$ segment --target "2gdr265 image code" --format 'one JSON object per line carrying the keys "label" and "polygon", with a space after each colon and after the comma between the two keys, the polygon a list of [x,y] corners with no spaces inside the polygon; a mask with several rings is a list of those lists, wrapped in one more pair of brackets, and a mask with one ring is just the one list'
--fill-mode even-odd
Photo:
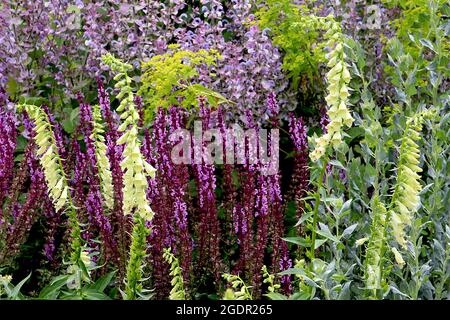
{"label": "2gdr265 image code", "polygon": [[217,306],[188,306],[185,304],[176,308],[176,315],[187,315],[208,317],[210,315],[249,315],[247,316],[256,315],[271,315],[273,312],[272,305],[268,304],[267,305],[239,304],[221,304]]}

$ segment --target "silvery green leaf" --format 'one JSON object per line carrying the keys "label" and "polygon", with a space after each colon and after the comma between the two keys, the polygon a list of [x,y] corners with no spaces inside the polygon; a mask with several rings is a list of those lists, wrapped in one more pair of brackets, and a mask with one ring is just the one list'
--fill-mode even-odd
{"label": "silvery green leaf", "polygon": [[434,52],[436,52],[434,46],[430,40],[426,39],[420,39],[419,42],[424,46],[428,48]]}
{"label": "silvery green leaf", "polygon": [[358,225],[358,223],[356,223],[346,228],[343,232],[341,236],[341,238],[344,238],[352,234]]}
{"label": "silvery green leaf", "polygon": [[299,246],[306,247],[310,247],[311,245],[311,243],[307,240],[305,238],[299,237],[286,237],[281,239],[284,240],[284,241],[299,245]]}
{"label": "silvery green leaf", "polygon": [[337,167],[341,169],[344,169],[345,171],[345,168],[341,162],[337,160],[330,160],[329,163],[330,164]]}
{"label": "silvery green leaf", "polygon": [[331,233],[331,232],[327,226],[321,223],[319,223],[321,229],[316,231],[317,233],[318,234],[334,242],[338,243],[339,241],[339,239]]}
{"label": "silvery green leaf", "polygon": [[31,276],[32,273],[30,272],[28,276],[19,282],[13,289],[10,294],[12,299],[19,299],[20,297],[20,291],[23,285],[28,281]]}
{"label": "silvery green leaf", "polygon": [[296,224],[295,227],[299,226],[305,222],[305,221],[311,217],[312,217],[313,213],[312,212],[308,212],[310,213],[303,214],[299,220]]}
{"label": "silvery green leaf", "polygon": [[341,208],[340,207],[339,215],[341,218],[342,216],[346,211],[350,209],[352,201],[354,200],[352,199],[348,199],[350,200],[345,201]]}
{"label": "silvery green leaf", "polygon": [[316,239],[315,244],[315,250],[317,249],[327,241],[329,240],[327,239]]}
{"label": "silvery green leaf", "polygon": [[394,293],[399,295],[408,299],[411,299],[411,297],[410,297],[406,294],[402,292],[397,288],[396,287],[391,285],[390,288]]}
{"label": "silvery green leaf", "polygon": [[350,294],[351,294],[350,288],[351,284],[352,281],[348,281],[350,282],[345,283],[341,290],[340,294],[339,292],[338,300],[350,300],[351,296]]}

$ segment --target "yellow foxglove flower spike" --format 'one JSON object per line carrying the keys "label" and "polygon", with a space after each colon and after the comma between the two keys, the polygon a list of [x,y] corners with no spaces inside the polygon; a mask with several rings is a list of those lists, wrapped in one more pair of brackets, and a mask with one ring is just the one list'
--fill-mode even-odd
{"label": "yellow foxglove flower spike", "polygon": [[117,82],[115,86],[121,90],[118,97],[121,101],[117,111],[122,112],[121,119],[125,119],[118,129],[123,134],[116,143],[124,145],[123,155],[123,159],[120,164],[121,168],[124,172],[123,179],[123,210],[124,214],[133,214],[134,227],[132,231],[130,252],[125,283],[125,299],[136,299],[142,292],[143,265],[147,247],[146,240],[149,233],[146,223],[152,220],[153,216],[153,212],[146,196],[146,192],[148,187],[147,176],[153,176],[155,170],[145,159],[140,150],[140,141],[138,135],[138,127],[139,115],[134,100],[134,95],[131,85],[132,81],[127,72],[133,69],[131,65],[122,62],[111,55],[108,54],[102,57],[104,63],[110,66],[112,70],[118,73],[114,78]]}
{"label": "yellow foxglove flower spike", "polygon": [[34,140],[38,147],[37,153],[41,165],[43,169],[49,196],[53,204],[56,211],[65,209],[68,217],[71,234],[71,261],[74,266],[80,262],[81,246],[82,241],[81,236],[81,229],[70,193],[69,187],[62,163],[62,160],[59,154],[51,124],[47,115],[43,109],[34,105],[19,105],[19,108],[23,108],[34,122],[36,135],[34,136]]}
{"label": "yellow foxglove flower spike", "polygon": [[418,166],[420,156],[419,147],[416,141],[420,139],[420,134],[423,118],[432,114],[432,111],[426,111],[417,114],[406,121],[406,126],[399,151],[399,157],[397,169],[397,181],[394,187],[394,191],[392,197],[392,202],[390,210],[390,221],[394,237],[402,248],[406,248],[405,227],[411,224],[413,215],[420,205],[420,199],[419,194],[422,188],[419,181],[420,177],[418,173],[423,170]]}
{"label": "yellow foxglove flower spike", "polygon": [[180,266],[178,258],[176,258],[170,249],[164,249],[163,257],[166,262],[170,265],[170,271],[169,275],[172,276],[171,283],[172,287],[169,298],[171,300],[187,300],[186,294],[184,288],[184,281],[181,267]]}
{"label": "yellow foxglove flower spike", "polygon": [[330,121],[327,127],[327,133],[317,139],[315,148],[310,154],[311,161],[317,161],[323,156],[330,145],[335,149],[343,142],[342,137],[342,126],[350,127],[354,120],[347,109],[348,99],[351,90],[348,86],[351,79],[347,64],[345,62],[345,56],[343,43],[344,39],[340,27],[336,22],[331,20],[324,24],[328,29],[324,36],[328,38],[327,46],[334,48],[326,55],[329,60],[327,66],[331,68],[326,75],[328,85],[327,86],[328,95],[325,98],[329,108],[327,113]]}
{"label": "yellow foxglove flower spike", "polygon": [[103,136],[104,128],[101,122],[102,118],[100,108],[97,104],[92,107],[93,123],[93,129],[92,138],[94,142],[95,148],[95,155],[97,160],[97,164],[99,172],[100,182],[103,196],[105,200],[105,203],[108,209],[112,210],[114,205],[114,201],[112,177],[111,169],[108,157],[107,156],[107,147]]}

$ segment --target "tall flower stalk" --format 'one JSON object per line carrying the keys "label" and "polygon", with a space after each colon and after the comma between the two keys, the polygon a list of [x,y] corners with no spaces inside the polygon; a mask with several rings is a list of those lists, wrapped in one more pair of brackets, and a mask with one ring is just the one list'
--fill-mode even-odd
{"label": "tall flower stalk", "polygon": [[[405,228],[411,225],[413,219],[413,215],[418,209],[420,202],[419,193],[421,189],[419,172],[423,171],[419,166],[420,151],[417,142],[420,138],[420,133],[422,126],[423,119],[431,115],[432,111],[424,111],[406,119],[406,127],[403,134],[399,151],[399,158],[397,166],[397,172],[396,181],[393,187],[393,191],[389,205],[384,204],[380,198],[378,181],[375,182],[375,193],[373,197],[371,205],[372,215],[371,232],[366,252],[365,269],[365,275],[366,287],[371,298],[379,298],[381,293],[380,291],[386,284],[388,269],[385,264],[390,260],[386,257],[392,251],[396,262],[402,267],[405,262],[400,251],[394,246],[390,247],[389,241],[391,232],[393,237],[400,247],[400,249],[406,249],[407,239]],[[378,144],[376,152],[378,154],[379,145]],[[378,160],[377,163],[377,172],[379,165]]]}
{"label": "tall flower stalk", "polygon": [[[29,232],[39,215],[40,204],[47,199],[45,194],[46,188],[43,171],[40,167],[39,162],[35,154],[36,145],[32,139],[28,144],[25,150],[24,156],[17,169],[12,180],[8,186],[8,200],[5,206],[6,215],[0,216],[1,241],[5,242],[0,251],[0,263],[4,263],[6,259],[14,258],[20,252],[20,248],[27,239]],[[14,160],[12,156],[15,150],[16,144],[16,136],[14,131],[7,137],[1,134],[2,148],[5,152],[0,172],[4,180],[7,176],[7,165],[10,160],[14,167]],[[31,138],[34,134],[33,127],[25,113],[24,116],[24,123],[28,134]],[[29,186],[27,196],[25,201],[22,205],[19,200],[25,185],[26,187],[29,180]],[[12,121],[9,125],[0,119],[3,125],[2,130],[6,131],[17,128]],[[11,154],[7,153],[9,148]],[[11,139],[9,144],[7,139]],[[2,119],[4,115],[0,115]]]}
{"label": "tall flower stalk", "polygon": [[114,207],[112,177],[109,160],[106,153],[107,149],[103,135],[104,131],[101,121],[101,115],[99,106],[95,106],[91,107],[82,101],[81,95],[79,95],[80,105],[80,125],[86,147],[86,163],[89,174],[86,181],[89,186],[89,191],[85,200],[88,219],[96,226],[100,233],[105,249],[105,261],[108,262],[112,259],[116,265],[118,255],[110,221],[107,215]]}
{"label": "tall flower stalk", "polygon": [[[16,126],[14,122],[13,115],[8,112],[0,111],[0,151],[2,155],[0,162],[0,204],[1,204],[7,195],[13,174],[14,168],[14,154],[16,147],[16,143],[17,133]],[[1,222],[2,216],[2,209],[0,205],[0,220]]]}
{"label": "tall flower stalk", "polygon": [[420,138],[420,132],[422,127],[422,123],[424,115],[420,113],[407,120],[406,127],[399,151],[399,157],[397,169],[397,181],[392,195],[390,211],[390,221],[394,237],[397,242],[401,247],[406,248],[405,227],[411,224],[413,214],[417,211],[420,204],[420,200],[419,193],[422,188],[419,180],[420,178],[419,173],[423,171],[419,166],[420,151],[417,142]]}
{"label": "tall flower stalk", "polygon": [[189,221],[187,197],[189,182],[189,173],[187,164],[175,164],[171,158],[171,151],[173,146],[178,143],[170,134],[178,129],[185,127],[185,109],[173,106],[167,111],[160,107],[154,119],[152,131],[152,136],[147,128],[144,133],[143,153],[148,161],[157,167],[156,178],[149,181],[148,196],[152,206],[155,210],[155,216],[152,222],[152,233],[149,238],[151,248],[150,257],[152,264],[153,283],[156,290],[156,297],[161,298],[167,297],[170,286],[170,282],[167,276],[168,266],[163,257],[165,249],[170,248],[173,253],[177,255],[183,274],[183,281],[186,289],[188,288],[192,267],[192,259],[193,241],[189,231]]}
{"label": "tall flower stalk", "polygon": [[[217,283],[220,279],[219,268],[220,270],[220,254],[219,250],[220,232],[220,228],[217,215],[216,198],[215,194],[216,184],[215,169],[214,165],[206,163],[206,159],[201,158],[201,164],[195,164],[194,171],[198,189],[198,202],[199,214],[198,218],[199,228],[198,232],[199,250],[202,257],[199,263],[199,267],[212,273]],[[205,131],[210,128],[210,121],[211,111],[206,107],[204,98],[200,98],[200,114],[202,121],[202,126]],[[197,144],[192,148],[194,153],[200,152],[204,154],[203,138],[199,145]]]}
{"label": "tall flower stalk", "polygon": [[329,107],[327,111],[329,122],[326,126],[326,133],[315,140],[316,145],[314,150],[310,154],[311,160],[316,161],[324,155],[329,145],[336,148],[342,143],[343,136],[342,131],[343,126],[351,127],[353,119],[347,107],[351,89],[348,86],[351,79],[347,64],[345,61],[346,55],[344,52],[344,36],[341,31],[339,25],[334,21],[328,21],[323,24],[324,28],[328,29],[324,36],[328,39],[327,46],[333,49],[327,55],[328,61],[327,65],[330,69],[326,75],[327,83],[327,88],[328,94],[325,99]]}
{"label": "tall flower stalk", "polygon": [[103,57],[103,62],[118,74],[114,78],[117,82],[115,86],[120,91],[116,98],[121,101],[117,111],[121,113],[121,119],[125,119],[117,130],[123,134],[118,140],[116,144],[124,144],[123,157],[120,166],[124,172],[123,201],[123,211],[125,215],[132,214],[134,223],[131,238],[131,244],[125,282],[125,291],[124,295],[125,299],[134,299],[140,296],[143,291],[142,283],[144,258],[146,254],[146,244],[147,236],[150,231],[147,227],[146,223],[151,221],[154,214],[150,206],[146,195],[148,186],[147,176],[154,178],[155,174],[155,170],[146,160],[141,152],[141,145],[138,135],[140,117],[139,111],[136,107],[133,90],[131,86],[132,80],[128,73],[132,69],[131,65],[122,62],[108,54]]}
{"label": "tall flower stalk", "polygon": [[156,178],[151,180],[149,186],[147,193],[153,207],[156,208],[154,217],[151,223],[152,227],[152,233],[149,237],[149,242],[152,248],[150,252],[150,260],[152,264],[153,281],[156,292],[156,297],[163,299],[168,295],[170,289],[170,284],[167,278],[168,267],[163,258],[164,249],[174,247],[176,243],[174,228],[173,199],[170,193],[174,174],[174,170],[170,157],[169,143],[168,142],[169,130],[168,126],[169,118],[164,110],[160,108],[155,117],[153,125],[153,143],[149,131],[145,129],[143,152],[147,160],[157,168]]}
{"label": "tall flower stalk", "polygon": [[172,285],[172,289],[170,293],[169,300],[186,300],[186,295],[184,286],[183,273],[182,269],[181,269],[179,261],[171,251],[170,249],[165,249],[164,252],[163,257],[170,266],[170,271],[169,275],[172,276],[171,285]]}
{"label": "tall flower stalk", "polygon": [[43,169],[49,195],[52,201],[56,211],[65,209],[68,217],[71,236],[71,254],[70,259],[73,265],[78,265],[81,261],[82,242],[80,225],[70,191],[68,180],[65,172],[62,159],[58,152],[58,148],[54,132],[48,115],[42,108],[32,105],[24,105],[23,107],[27,113],[34,122],[36,135],[33,138],[39,148],[36,152],[39,157],[40,162]]}
{"label": "tall flower stalk", "polygon": [[119,257],[119,276],[122,280],[124,277],[128,252],[129,238],[127,235],[130,229],[129,219],[123,213],[123,173],[120,164],[123,154],[123,145],[118,145],[117,142],[120,136],[119,135],[117,122],[111,109],[109,97],[100,78],[97,78],[99,103],[102,116],[104,120],[107,129],[106,134],[106,152],[111,168],[114,203],[111,213],[111,222],[118,247]]}
{"label": "tall flower stalk", "polygon": [[[303,213],[304,205],[302,198],[306,196],[308,190],[309,184],[308,152],[307,129],[302,118],[297,118],[291,113],[289,120],[289,130],[291,141],[293,142],[295,154],[294,155],[294,166],[290,188],[290,192],[289,196],[294,199],[296,206],[296,214],[298,219],[300,219]],[[301,234],[303,232],[300,225],[297,231]]]}

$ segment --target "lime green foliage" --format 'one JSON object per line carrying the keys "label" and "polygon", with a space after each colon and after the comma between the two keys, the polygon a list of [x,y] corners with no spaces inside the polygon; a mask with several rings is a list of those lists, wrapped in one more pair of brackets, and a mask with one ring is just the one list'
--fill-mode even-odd
{"label": "lime green foliage", "polygon": [[47,115],[41,108],[33,105],[22,105],[18,108],[23,108],[34,122],[36,134],[34,138],[36,145],[40,148],[36,151],[43,169],[49,195],[53,202],[56,212],[65,208],[69,219],[69,225],[71,232],[71,261],[74,266],[80,264],[80,258],[82,247],[81,230],[80,226],[70,193],[68,180],[64,171],[62,160],[58,152],[56,141],[51,124]]}
{"label": "lime green foliage", "polygon": [[[430,27],[430,20],[428,7],[432,1],[426,0],[382,0],[387,6],[392,7],[397,6],[401,8],[401,16],[397,19],[392,22],[395,26],[397,31],[396,32],[397,36],[402,37],[407,37],[411,31],[416,31],[420,30],[425,33],[429,31]],[[444,0],[433,1],[442,5],[447,1]]]}
{"label": "lime green foliage", "polygon": [[123,201],[123,211],[126,215],[133,214],[134,225],[131,237],[131,242],[130,255],[127,268],[126,286],[125,295],[125,299],[135,299],[143,293],[142,280],[144,259],[146,252],[146,239],[150,231],[146,226],[146,222],[152,220],[154,213],[150,207],[146,195],[146,191],[148,187],[147,176],[154,178],[155,174],[155,170],[145,159],[140,150],[141,143],[138,137],[139,121],[139,114],[134,102],[134,94],[131,86],[132,80],[128,74],[132,66],[123,62],[109,54],[103,57],[103,62],[111,67],[117,74],[114,78],[117,82],[115,87],[121,90],[116,98],[122,101],[116,111],[121,112],[121,119],[124,119],[118,130],[123,134],[116,143],[125,145],[123,153],[123,159],[120,165],[124,172]]}
{"label": "lime green foliage", "polygon": [[179,263],[179,260],[175,257],[170,248],[164,250],[163,257],[168,264],[170,264],[170,274],[169,274],[172,278],[171,283],[172,287],[169,298],[171,300],[187,300],[186,295],[184,287],[184,282],[183,277],[182,270]]}
{"label": "lime green foliage", "polygon": [[221,276],[231,285],[231,288],[228,288],[225,293],[223,299],[226,300],[251,300],[253,299],[249,289],[245,283],[238,275],[234,275],[225,273]]}
{"label": "lime green foliage", "polygon": [[199,84],[192,84],[191,81],[198,77],[199,73],[197,68],[202,67],[208,68],[216,65],[216,60],[221,57],[216,50],[199,50],[195,52],[187,50],[183,50],[179,49],[179,45],[170,45],[168,53],[152,57],[149,61],[142,63],[143,73],[141,77],[142,85],[137,93],[143,97],[147,112],[146,117],[159,107],[167,108],[173,105],[177,105],[181,103],[182,107],[188,108],[197,105],[197,97],[201,95],[207,97],[210,104],[216,105],[227,100],[219,94]]}
{"label": "lime green foliage", "polygon": [[[448,15],[449,6],[448,1],[444,0],[383,0],[389,6],[397,6],[401,8],[401,16],[392,22],[396,29],[396,36],[403,40],[409,39],[411,34],[415,34],[420,35],[424,38],[429,38],[434,39],[436,35],[433,24],[436,18],[440,19],[444,15]],[[417,54],[418,52],[413,43],[409,41],[403,41],[410,43],[410,48],[412,52]],[[448,49],[449,44],[446,45]]]}
{"label": "lime green foliage", "polygon": [[320,81],[319,69],[319,65],[326,61],[324,48],[325,44],[322,40],[321,30],[325,21],[333,21],[331,16],[324,18],[316,17],[310,9],[305,5],[298,5],[294,4],[289,0],[266,0],[255,14],[258,25],[262,30],[267,28],[270,29],[273,43],[284,51],[283,65],[283,69],[288,72],[288,76],[292,79],[294,88],[297,88],[302,76],[305,75],[311,80],[316,80]]}

